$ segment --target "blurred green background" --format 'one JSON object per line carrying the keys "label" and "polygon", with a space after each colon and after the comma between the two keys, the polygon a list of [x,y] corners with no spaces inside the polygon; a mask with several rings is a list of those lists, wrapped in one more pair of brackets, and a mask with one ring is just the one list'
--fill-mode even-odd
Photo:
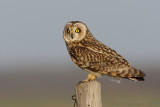
{"label": "blurred green background", "polygon": [[147,75],[144,82],[137,82],[126,80],[122,80],[121,84],[114,83],[107,77],[98,78],[102,86],[102,97],[103,107],[160,107],[160,77],[159,79],[160,71],[160,17],[160,1],[152,0],[153,1],[145,0],[99,0],[101,1],[93,0],[83,0],[79,1],[75,0],[69,0],[65,1],[61,0],[26,0],[28,1],[20,0],[1,0],[0,3],[0,107],[73,107],[74,102],[71,98],[74,93],[74,86],[80,81],[87,77],[87,73],[74,65],[69,56],[62,36],[64,26],[68,21],[79,20],[86,23],[92,33],[97,39],[115,50],[126,59],[135,67],[144,71]]}

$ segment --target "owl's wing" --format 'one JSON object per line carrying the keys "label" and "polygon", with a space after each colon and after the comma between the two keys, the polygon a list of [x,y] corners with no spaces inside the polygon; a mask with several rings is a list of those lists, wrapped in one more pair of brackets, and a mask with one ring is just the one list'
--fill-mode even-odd
{"label": "owl's wing", "polygon": [[[110,49],[110,51],[111,51],[115,52],[113,54],[104,52],[95,50],[93,48],[80,46],[75,46],[70,49],[69,52],[73,61],[74,61],[76,65],[87,71],[91,71],[89,72],[104,74],[115,77],[120,77],[132,79],[130,78],[133,77],[138,77],[139,75],[144,76],[141,72],[133,68],[129,65],[128,61],[124,59],[124,58],[119,55],[115,53],[116,52]],[[131,78],[133,79],[135,79],[135,78]]]}
{"label": "owl's wing", "polygon": [[72,59],[75,63],[77,65],[83,69],[88,70],[94,72],[100,72],[102,73],[109,72],[113,71],[117,69],[122,69],[126,67],[127,65],[128,67],[128,62],[124,59],[114,56],[116,55],[109,54],[95,50],[91,48],[79,46],[75,46],[70,49],[70,54]]}

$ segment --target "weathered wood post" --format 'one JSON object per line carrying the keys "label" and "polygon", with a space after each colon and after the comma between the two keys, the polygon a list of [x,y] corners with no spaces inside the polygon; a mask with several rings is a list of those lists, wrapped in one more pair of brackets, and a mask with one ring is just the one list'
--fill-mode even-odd
{"label": "weathered wood post", "polygon": [[101,94],[101,85],[98,81],[94,80],[96,81],[91,81],[79,84],[78,83],[75,87],[76,97],[76,107],[102,107]]}

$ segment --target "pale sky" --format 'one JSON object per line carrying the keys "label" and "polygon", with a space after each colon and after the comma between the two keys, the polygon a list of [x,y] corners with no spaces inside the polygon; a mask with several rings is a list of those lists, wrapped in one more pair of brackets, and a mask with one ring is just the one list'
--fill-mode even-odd
{"label": "pale sky", "polygon": [[160,62],[160,1],[156,0],[91,0],[1,0],[0,3],[0,64],[5,65],[15,63],[22,63],[26,61],[41,61],[50,60],[53,62],[70,61],[62,35],[63,29],[65,25],[68,21],[73,21],[78,20],[84,22],[89,28],[92,33],[97,39],[115,50],[119,53],[126,58],[131,60],[134,59],[134,61],[139,60],[149,61],[151,60]]}

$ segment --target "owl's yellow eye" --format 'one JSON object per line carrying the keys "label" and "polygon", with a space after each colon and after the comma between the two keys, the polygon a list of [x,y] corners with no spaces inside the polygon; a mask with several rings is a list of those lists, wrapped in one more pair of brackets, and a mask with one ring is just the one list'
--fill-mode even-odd
{"label": "owl's yellow eye", "polygon": [[80,29],[78,28],[74,31],[77,33],[81,32],[80,31]]}
{"label": "owl's yellow eye", "polygon": [[67,29],[67,32],[70,33],[70,31],[71,30]]}

